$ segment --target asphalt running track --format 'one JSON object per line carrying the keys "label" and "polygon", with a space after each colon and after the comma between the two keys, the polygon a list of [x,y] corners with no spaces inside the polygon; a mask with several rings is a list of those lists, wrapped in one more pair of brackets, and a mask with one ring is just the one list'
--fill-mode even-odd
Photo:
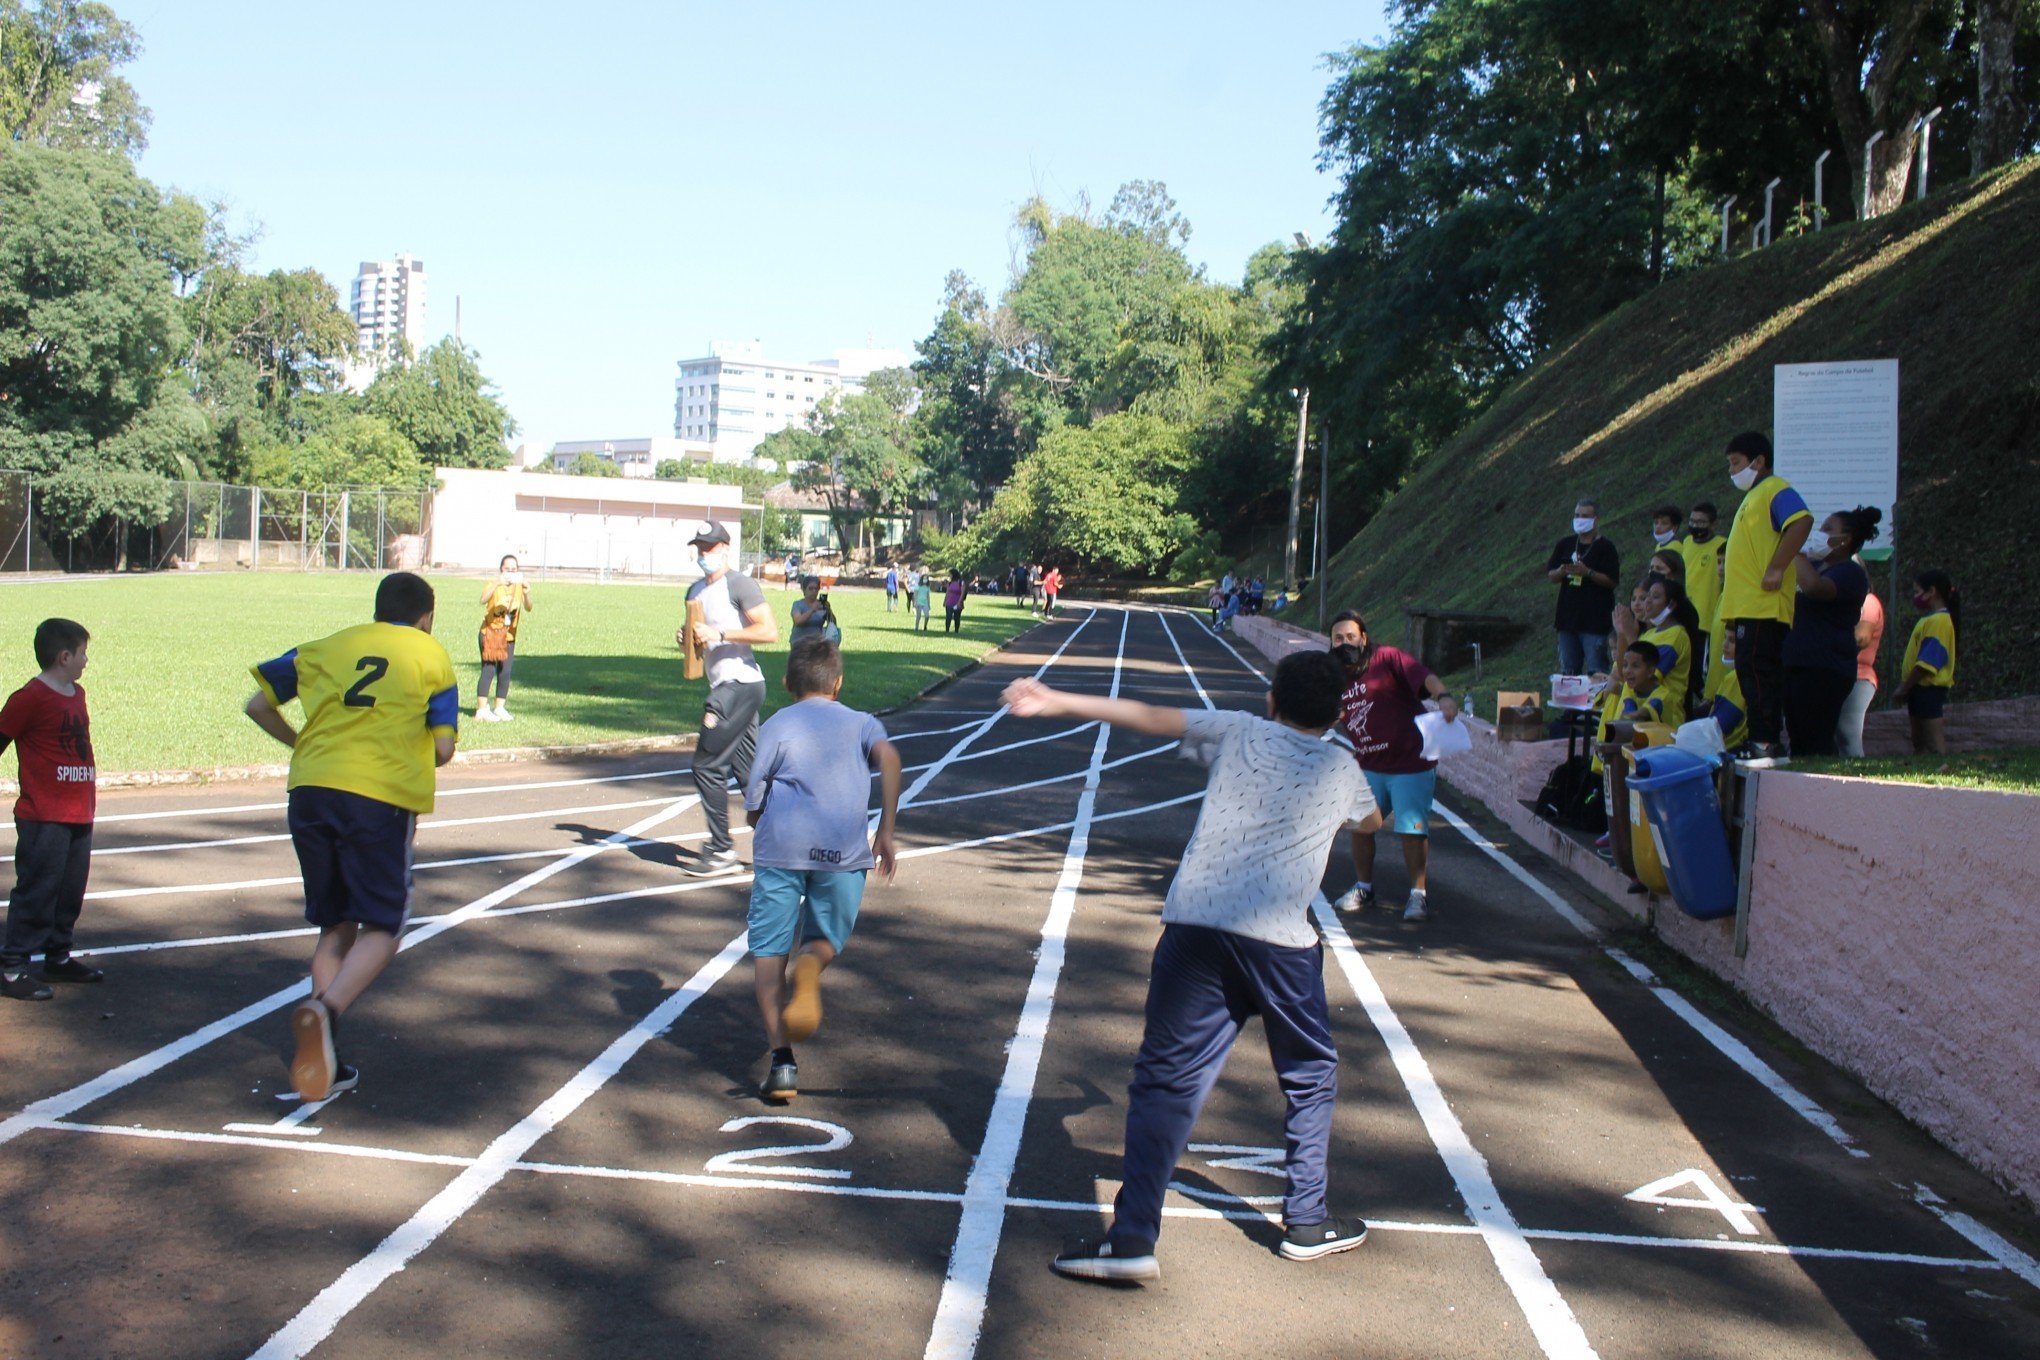
{"label": "asphalt running track", "polygon": [[[417,912],[403,955],[345,1025],[362,1089],[310,1110],[283,1099],[282,1011],[299,994],[308,950],[276,785],[104,797],[84,940],[111,981],[0,1015],[0,1357],[883,1355],[1653,1356],[2040,1356],[2040,1282],[2030,1218],[1848,1081],[1648,982],[1641,963],[1591,935],[1602,911],[1579,885],[1476,820],[1440,813],[1430,923],[1321,915],[1343,1064],[1333,1159],[1333,1206],[1375,1224],[1360,1252],[1304,1265],[1275,1256],[1280,1098],[1252,1030],[1205,1111],[1170,1208],[1158,1287],[1118,1291],[1057,1280],[1044,1263],[1066,1237],[1094,1230],[1115,1187],[1124,1098],[1160,898],[1195,815],[1202,776],[1149,738],[1000,715],[997,692],[1014,675],[1159,702],[1259,708],[1263,669],[1187,615],[1099,608],[1037,629],[889,724],[911,767],[899,884],[871,889],[853,946],[829,976],[824,1029],[800,1050],[804,1095],[783,1111],[752,1095],[763,1058],[741,934],[748,881],[683,879],[673,856],[701,833],[683,756],[452,770],[420,835]],[[1383,847],[1383,899],[1400,902],[1399,857]],[[1341,852],[1326,885],[1351,880]]]}

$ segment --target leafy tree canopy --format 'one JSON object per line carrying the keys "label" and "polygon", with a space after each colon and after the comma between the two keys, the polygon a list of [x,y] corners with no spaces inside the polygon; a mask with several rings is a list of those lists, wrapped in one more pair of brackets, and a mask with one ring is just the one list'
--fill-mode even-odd
{"label": "leafy tree canopy", "polygon": [[127,81],[114,72],[140,53],[138,33],[106,4],[64,0],[0,0],[0,120],[12,142],[68,148],[88,148],[137,155],[144,146],[150,116]]}
{"label": "leafy tree canopy", "polygon": [[501,469],[509,461],[508,441],[518,429],[481,370],[476,352],[450,337],[426,349],[412,364],[386,366],[365,393],[367,411],[383,418],[407,438],[433,466]]}

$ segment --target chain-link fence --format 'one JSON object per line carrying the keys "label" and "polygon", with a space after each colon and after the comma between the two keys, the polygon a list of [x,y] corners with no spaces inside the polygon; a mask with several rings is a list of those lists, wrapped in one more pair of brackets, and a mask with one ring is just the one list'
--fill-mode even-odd
{"label": "chain-link fence", "polygon": [[61,572],[218,567],[222,566],[388,570],[421,568],[428,562],[432,495],[429,489],[345,488],[310,491],[236,486],[213,482],[170,482],[167,512],[152,523],[109,517],[79,535],[59,530],[41,505],[34,475],[0,469],[0,572]]}

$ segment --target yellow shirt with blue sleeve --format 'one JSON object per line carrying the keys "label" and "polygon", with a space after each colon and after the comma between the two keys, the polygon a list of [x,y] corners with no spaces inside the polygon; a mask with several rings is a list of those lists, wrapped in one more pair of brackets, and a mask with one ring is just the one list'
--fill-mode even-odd
{"label": "yellow shirt with blue sleeve", "polygon": [[1813,519],[1800,494],[1779,476],[1771,475],[1758,482],[1745,496],[1734,517],[1726,553],[1724,579],[1717,617],[1721,620],[1773,620],[1789,624],[1793,621],[1797,591],[1789,561],[1779,590],[1764,590],[1763,583],[1787,528],[1796,521]]}
{"label": "yellow shirt with blue sleeve", "polygon": [[1702,631],[1714,636],[1719,630],[1719,606],[1723,587],[1721,561],[1727,545],[1727,540],[1717,535],[1702,543],[1688,537],[1678,542],[1677,547],[1686,565],[1685,590],[1696,611]]}
{"label": "yellow shirt with blue sleeve", "polygon": [[1643,632],[1638,640],[1656,647],[1659,684],[1655,691],[1662,702],[1662,721],[1677,725],[1685,722],[1687,697],[1695,663],[1691,634],[1677,622],[1671,623]]}
{"label": "yellow shirt with blue sleeve", "polygon": [[432,811],[436,789],[435,737],[457,735],[459,695],[450,655],[438,641],[415,627],[377,622],[353,626],[251,668],[261,692],[280,707],[297,698],[306,714],[290,763],[288,787],[314,786],[350,792],[417,813]]}
{"label": "yellow shirt with blue sleeve", "polygon": [[1931,673],[1915,682],[1920,686],[1953,688],[1956,670],[1956,633],[1952,616],[1945,610],[1939,610],[1920,618],[1911,635],[1901,671],[1901,682],[1912,679],[1917,668],[1927,668]]}

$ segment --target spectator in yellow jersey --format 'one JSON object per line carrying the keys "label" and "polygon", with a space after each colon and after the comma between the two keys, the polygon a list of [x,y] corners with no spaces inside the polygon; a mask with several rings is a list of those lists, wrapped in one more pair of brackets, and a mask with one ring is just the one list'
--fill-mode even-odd
{"label": "spectator in yellow jersey", "polygon": [[[453,758],[461,703],[450,656],[430,634],[436,605],[431,585],[411,572],[385,576],[375,594],[374,620],[303,645],[251,669],[259,690],[245,705],[249,718],[293,752],[288,783],[288,824],[302,871],[307,920],[321,931],[311,962],[311,997],[294,1008],[290,1022],[296,1050],[289,1069],[294,1090],[310,1102],[357,1086],[359,1073],[336,1053],[336,1022],[392,960],[409,913],[411,856],[417,816],[433,810],[437,769]],[[295,729],[281,710],[294,699],[301,703],[305,721]]]}
{"label": "spectator in yellow jersey", "polygon": [[1703,677],[1699,658],[1705,635],[1699,629],[1697,616],[1679,580],[1655,574],[1646,579],[1642,618],[1643,630],[1638,640],[1656,648],[1656,668],[1661,678],[1662,720],[1676,726],[1686,721],[1700,707]]}
{"label": "spectator in yellow jersey", "polygon": [[1720,611],[1723,632],[1722,655],[1733,657],[1747,703],[1748,756],[1773,757],[1782,753],[1784,642],[1793,621],[1796,589],[1791,565],[1813,528],[1813,519],[1799,493],[1774,471],[1771,441],[1760,432],[1745,432],[1729,440],[1726,455],[1731,482],[1746,493],[1736,513],[1728,543]]}
{"label": "spectator in yellow jersey", "polygon": [[1959,592],[1946,572],[1931,568],[1915,576],[1913,604],[1923,612],[1911,635],[1901,669],[1902,681],[1893,699],[1907,706],[1914,752],[1947,753],[1944,719],[1946,700],[1955,682],[1960,609]]}
{"label": "spectator in yellow jersey", "polygon": [[1727,541],[1715,532],[1719,512],[1713,502],[1699,502],[1689,511],[1686,520],[1687,536],[1675,544],[1685,561],[1685,587],[1698,617],[1701,630],[1709,639],[1707,660],[1718,654],[1719,640],[1718,606],[1721,592],[1722,563]]}
{"label": "spectator in yellow jersey", "polygon": [[[523,615],[532,608],[531,594],[515,556],[506,554],[499,563],[499,574],[482,594],[484,613],[479,635],[481,663],[475,718],[479,721],[511,721],[506,702],[519,625]],[[493,710],[489,706],[489,690],[493,681],[495,691]]]}

